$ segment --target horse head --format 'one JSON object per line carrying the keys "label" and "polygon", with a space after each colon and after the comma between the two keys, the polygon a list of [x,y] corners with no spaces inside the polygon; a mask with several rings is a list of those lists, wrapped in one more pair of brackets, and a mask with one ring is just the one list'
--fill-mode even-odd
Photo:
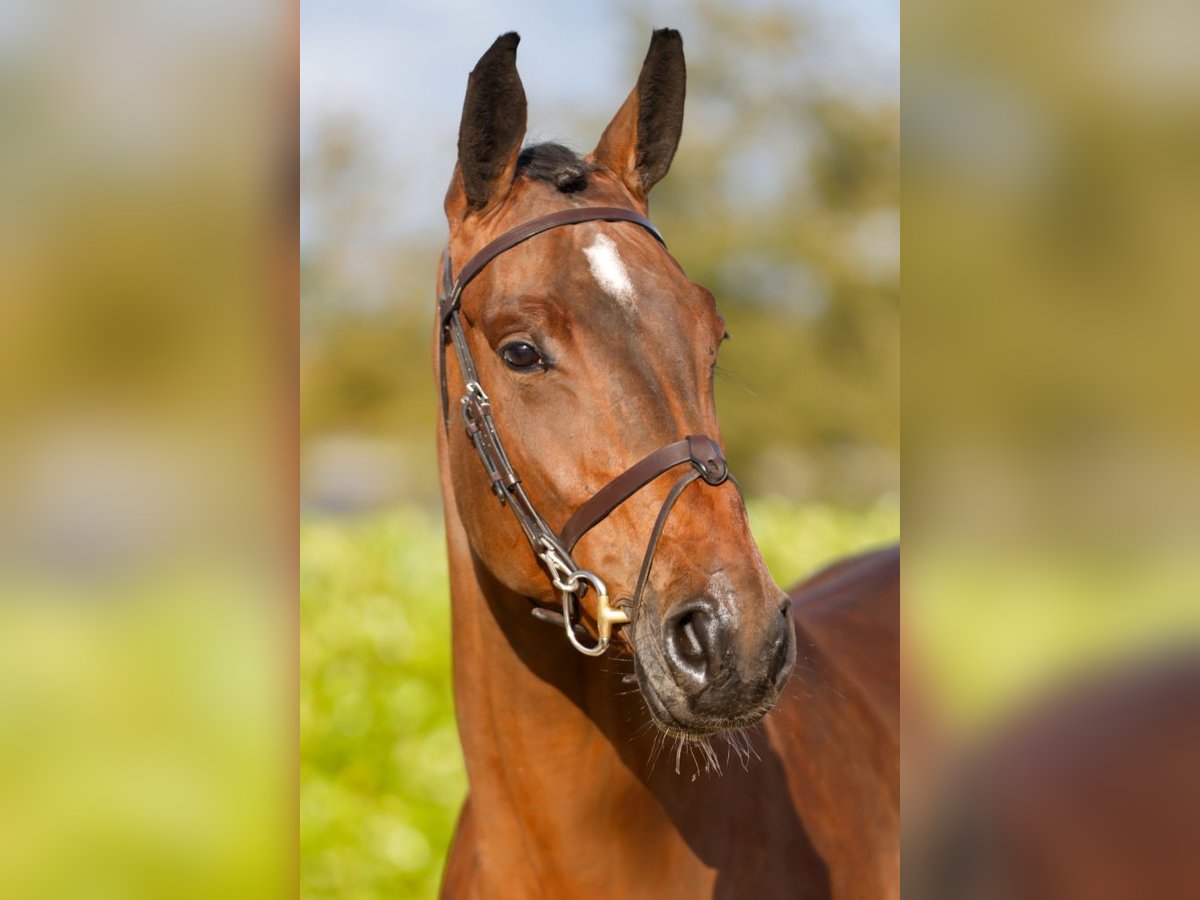
{"label": "horse head", "polygon": [[[444,203],[450,231],[442,288],[443,314],[434,338],[447,422],[440,436],[451,496],[476,560],[497,582],[546,611],[563,599],[567,630],[600,637],[611,621],[624,621],[615,646],[634,659],[638,685],[658,726],[681,735],[700,736],[752,724],[772,706],[793,666],[796,643],[788,598],[772,579],[750,533],[743,498],[725,470],[713,391],[714,365],[726,330],[711,293],[690,280],[645,221],[649,194],[670,166],[681,133],[685,82],[682,42],[675,30],[656,31],[636,86],[586,157],[553,143],[523,147],[527,102],[516,67],[517,34],[499,37],[470,74],[460,127],[457,165]],[[546,628],[543,645],[522,652],[570,652],[562,638]],[[598,572],[618,613],[608,617],[602,590],[585,575]],[[551,222],[528,236],[519,231],[530,222]],[[452,401],[464,397],[465,429]],[[589,216],[596,209],[625,211],[629,215]]]}

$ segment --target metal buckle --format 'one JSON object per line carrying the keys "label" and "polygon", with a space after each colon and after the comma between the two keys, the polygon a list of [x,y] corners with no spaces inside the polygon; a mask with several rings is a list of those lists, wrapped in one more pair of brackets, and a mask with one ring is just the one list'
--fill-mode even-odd
{"label": "metal buckle", "polygon": [[473,381],[466,384],[463,400],[464,407],[469,407],[480,416],[490,415],[490,399],[482,387],[478,382]]}
{"label": "metal buckle", "polygon": [[[579,588],[578,579],[574,577],[576,570],[565,562],[559,554],[558,550],[547,538],[541,537],[542,551],[538,554],[550,571],[553,586],[561,592],[576,592]],[[566,575],[566,580],[560,579],[560,575]]]}
{"label": "metal buckle", "polygon": [[473,381],[466,384],[465,395],[461,399],[462,414],[469,434],[473,434],[479,427],[484,417],[490,415],[490,399],[479,383]]}
{"label": "metal buckle", "polygon": [[688,449],[691,462],[706,483],[716,486],[722,484],[729,476],[727,463],[718,445],[706,435],[692,435],[687,437]]}
{"label": "metal buckle", "polygon": [[[624,610],[609,605],[607,588],[603,580],[596,574],[587,570],[577,569],[563,560],[557,548],[544,536],[541,540],[543,550],[538,554],[550,571],[552,583],[561,594],[564,626],[569,642],[580,652],[586,655],[596,657],[604,654],[610,642],[613,625],[630,623],[630,615]],[[586,594],[589,587],[597,593],[597,607],[596,618],[598,639],[596,644],[590,647],[579,641],[575,634],[577,600]]]}
{"label": "metal buckle", "polygon": [[571,591],[562,590],[563,615],[566,634],[569,641],[578,651],[588,656],[597,657],[603,654],[609,646],[613,625],[630,623],[630,615],[624,610],[609,605],[607,588],[602,579],[590,571],[577,569],[572,576],[574,583],[587,582],[595,589],[597,596],[596,622],[597,626],[597,643],[593,646],[589,647],[579,641],[575,634],[575,618],[574,614],[576,595]]}

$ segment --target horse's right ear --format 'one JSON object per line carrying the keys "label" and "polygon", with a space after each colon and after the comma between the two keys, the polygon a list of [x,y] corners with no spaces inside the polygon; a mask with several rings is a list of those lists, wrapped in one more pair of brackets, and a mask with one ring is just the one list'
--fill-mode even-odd
{"label": "horse's right ear", "polygon": [[668,171],[681,135],[686,84],[686,70],[680,33],[672,29],[660,29],[653,32],[650,46],[635,88],[605,130],[591,159],[617,176],[639,202],[645,204],[650,190]]}
{"label": "horse's right ear", "polygon": [[488,209],[507,196],[515,176],[517,160],[526,129],[527,107],[523,86],[516,68],[516,50],[520,39],[518,33],[510,32],[499,37],[480,59],[469,77],[460,126],[458,144],[458,160],[453,181],[446,199],[446,211],[451,218]]}

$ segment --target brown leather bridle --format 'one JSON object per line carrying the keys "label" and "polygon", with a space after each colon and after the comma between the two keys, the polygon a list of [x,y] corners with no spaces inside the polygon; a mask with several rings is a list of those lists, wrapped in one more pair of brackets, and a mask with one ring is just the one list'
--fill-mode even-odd
{"label": "brown leather bridle", "polygon": [[[506,454],[495,425],[489,398],[484,390],[461,321],[460,305],[463,288],[497,256],[542,232],[565,225],[594,221],[629,221],[645,229],[666,247],[661,235],[649,220],[633,210],[615,207],[584,207],[564,210],[530,220],[500,235],[473,256],[454,279],[449,248],[445,249],[438,312],[443,337],[439,344],[439,372],[444,426],[449,429],[449,405],[445,358],[447,342],[453,345],[465,387],[461,408],[466,431],[478,454],[497,497],[513,511],[536,556],[542,561],[562,599],[562,614],[535,606],[535,617],[562,624],[572,645],[587,656],[599,656],[607,650],[613,625],[630,622],[629,609],[636,609],[647,583],[657,544],[670,512],[685,487],[699,478],[714,486],[732,479],[719,444],[708,435],[692,435],[656,450],[613,479],[576,510],[558,533],[551,529],[532,504]],[[666,471],[686,463],[692,467],[675,482],[660,510],[644,555],[634,593],[628,604],[609,605],[606,585],[599,575],[577,567],[570,554],[580,538],[634,494]],[[576,623],[577,607],[589,586],[597,590],[597,642],[589,647],[578,639],[584,629]]]}

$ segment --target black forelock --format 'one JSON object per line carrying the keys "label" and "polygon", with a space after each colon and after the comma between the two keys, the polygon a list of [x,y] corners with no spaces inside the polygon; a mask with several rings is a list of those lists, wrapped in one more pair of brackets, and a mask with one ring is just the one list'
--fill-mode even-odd
{"label": "black forelock", "polygon": [[552,185],[563,193],[571,193],[584,189],[587,185],[587,176],[594,168],[568,147],[552,142],[545,142],[523,147],[517,159],[517,174]]}

